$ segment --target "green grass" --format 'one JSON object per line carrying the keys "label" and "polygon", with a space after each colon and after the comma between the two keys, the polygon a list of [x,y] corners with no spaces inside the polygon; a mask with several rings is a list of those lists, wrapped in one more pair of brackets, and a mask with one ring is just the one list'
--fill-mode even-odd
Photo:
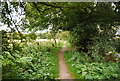
{"label": "green grass", "polygon": [[50,70],[53,75],[53,78],[51,79],[57,79],[59,77],[58,73],[59,75],[59,70],[58,59],[57,55],[59,50],[62,48],[63,42],[59,42],[57,45],[57,47],[53,48],[52,49],[51,53],[52,55],[46,60],[49,62],[51,62],[56,65],[52,66],[51,65],[51,70]]}
{"label": "green grass", "polygon": [[67,48],[71,48],[71,45],[67,40],[66,43]]}
{"label": "green grass", "polygon": [[56,65],[52,66],[51,67],[51,72],[53,75],[53,79],[57,78],[59,73],[59,71],[58,67],[59,69],[58,65],[58,61],[57,57],[58,59],[57,55],[58,51],[62,48],[56,48],[52,50],[52,56],[51,56],[46,60],[49,62],[51,62]]}
{"label": "green grass", "polygon": [[70,71],[73,76],[74,74],[74,79],[118,79],[118,78],[120,79],[119,67],[120,67],[119,63],[109,62],[99,63],[101,62],[93,62],[91,63],[86,60],[87,61],[83,60],[80,59],[87,59],[84,57],[80,56],[80,54],[77,55],[77,53],[69,52],[65,52],[65,59]]}
{"label": "green grass", "polygon": [[66,62],[67,66],[68,64],[68,68],[74,79],[80,79],[80,75],[76,73],[77,69],[76,68],[72,66],[74,62],[68,60],[72,57],[72,54],[68,54],[70,53],[66,51],[64,54],[64,55]]}
{"label": "green grass", "polygon": [[[76,73],[76,71],[77,69],[72,66],[73,62],[68,60],[74,55],[70,54],[71,53],[68,49],[67,51],[65,51],[64,55],[66,62],[66,63],[68,66],[68,68],[74,79],[80,79],[80,75]],[[67,48],[70,49],[71,49],[71,44],[68,42],[66,42]]]}
{"label": "green grass", "polygon": [[117,80],[115,79],[120,79],[119,67],[120,67],[119,63],[111,62],[91,62],[91,60],[87,54],[80,52],[82,53],[77,52],[77,50],[73,49],[69,48],[71,49],[69,49],[64,53],[65,55],[65,59],[68,66],[69,70],[74,77],[74,79],[80,79],[84,81],[88,79],[112,79]]}
{"label": "green grass", "polygon": [[[3,74],[2,74],[3,79],[53,79],[58,78],[59,71],[58,68],[58,64],[57,53],[61,48],[63,43],[58,43],[57,47],[52,47],[52,43],[39,42],[39,44],[37,43],[32,44],[32,43],[27,45],[22,46],[22,51],[14,50],[13,49],[12,54],[10,52],[6,51],[2,52],[5,54],[2,57],[3,61],[2,59],[3,64],[2,62],[3,70]],[[14,57],[12,56],[13,53]],[[9,69],[9,73],[8,71]]]}

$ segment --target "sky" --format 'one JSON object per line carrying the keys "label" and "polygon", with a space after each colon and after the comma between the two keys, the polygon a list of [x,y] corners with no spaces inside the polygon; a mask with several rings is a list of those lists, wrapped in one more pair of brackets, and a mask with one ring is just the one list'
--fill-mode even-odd
{"label": "sky", "polygon": [[[47,33],[45,32],[50,31],[51,28],[47,28],[49,29],[45,29],[40,31],[36,31],[35,33]],[[0,26],[0,31],[3,30],[8,30],[9,31],[11,29],[7,28],[7,25],[2,25],[4,26]],[[25,34],[27,34],[31,32],[21,32]],[[27,31],[27,29],[25,30]],[[1,24],[1,23],[0,22],[0,24]]]}
{"label": "sky", "polygon": [[[16,25],[19,25],[22,24],[22,20],[20,19],[25,18],[25,15],[23,15],[24,14],[24,10],[21,8],[18,7],[18,12],[15,11],[15,9],[12,9],[14,11],[11,14],[13,20],[15,20]],[[7,30],[7,31],[10,31],[10,28],[7,27],[8,26],[0,22],[0,32],[1,30]],[[45,30],[36,31],[36,33],[46,33],[47,31],[50,31],[51,28],[51,26],[48,29],[45,29]],[[22,32],[22,30],[19,28],[19,31],[20,31],[25,34],[30,33],[30,32],[28,32],[28,29],[24,30],[24,32]],[[10,3],[8,2],[8,4],[10,6]],[[11,27],[14,27],[14,26],[11,26]],[[22,15],[21,14],[22,14]],[[9,16],[8,16],[9,17]],[[29,22],[28,22],[29,23]]]}
{"label": "sky", "polygon": [[120,25],[119,28],[117,32],[116,31],[116,35],[120,35]]}
{"label": "sky", "polygon": [[2,30],[6,30],[7,29],[7,25],[2,25],[4,24],[0,22],[0,32]]}

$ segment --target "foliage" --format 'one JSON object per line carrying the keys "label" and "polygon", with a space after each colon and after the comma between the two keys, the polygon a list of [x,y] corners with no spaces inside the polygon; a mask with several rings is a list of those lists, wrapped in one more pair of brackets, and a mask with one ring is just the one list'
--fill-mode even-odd
{"label": "foliage", "polygon": [[12,53],[13,50],[16,50],[21,51],[22,49],[23,44],[21,47],[20,43],[26,44],[26,43],[34,40],[38,37],[33,33],[27,34],[22,34],[22,40],[20,34],[21,33],[15,32],[7,32],[3,30],[1,31],[0,31],[2,34],[2,51],[8,51]]}
{"label": "foliage", "polygon": [[[7,25],[10,30],[10,32],[6,31],[2,31],[3,45],[2,43],[3,53],[4,55],[2,56],[3,62],[3,78],[11,78],[40,79],[45,79],[54,78],[55,76],[52,68],[55,67],[54,65],[56,61],[52,62],[51,58],[55,59],[56,58],[51,56],[56,56],[51,52],[53,52],[58,49],[57,48],[53,48],[52,45],[57,44],[56,41],[56,34],[60,28],[63,31],[69,31],[70,37],[69,36],[71,44],[78,50],[72,51],[72,49],[68,52],[68,56],[74,67],[81,71],[77,73],[81,75],[81,78],[90,79],[98,79],[119,78],[117,73],[118,69],[117,63],[107,63],[109,64],[103,63],[91,63],[94,62],[106,62],[103,57],[104,57],[106,53],[111,52],[114,54],[119,51],[119,40],[116,39],[115,41],[111,38],[115,35],[117,26],[119,26],[120,22],[120,6],[119,2],[112,3],[112,2],[105,3],[105,2],[99,3],[101,2],[95,2],[87,3],[89,2],[81,3],[68,3],[70,2],[64,3],[60,3],[52,2],[54,3],[44,2],[38,2],[40,3],[34,2],[10,2],[8,1],[1,3],[2,8],[1,6],[0,10],[2,11],[1,16],[1,22]],[[47,38],[51,39],[52,37],[54,40],[54,44],[50,43],[51,45],[44,46],[44,45],[38,43],[34,45],[35,41],[31,41],[31,40],[35,40],[37,36],[32,32],[39,30],[47,29],[50,26],[52,26],[50,33]],[[27,29],[33,33],[27,34],[22,34],[20,30],[25,31],[23,30]],[[19,22],[18,20],[14,18],[13,13],[17,13],[17,16],[21,16]],[[62,32],[62,39],[65,35],[65,39],[67,37],[68,33],[66,33]],[[94,71],[90,69],[95,68]],[[93,76],[89,74],[92,72]],[[51,69],[47,68],[51,66]],[[114,70],[113,72],[113,68],[117,68]],[[100,71],[96,71],[97,68]],[[99,74],[102,74],[103,71],[103,76]],[[105,68],[108,69],[108,70],[105,70]],[[87,68],[85,67],[89,67],[89,69]],[[107,71],[111,70],[111,72]],[[78,64],[81,63],[81,65]],[[48,61],[49,58],[49,63]]]}
{"label": "foliage", "polygon": [[89,50],[88,55],[95,61],[100,62],[105,61],[104,58],[105,56],[106,58],[107,53],[110,53],[111,51],[112,56],[109,56],[109,58],[114,58],[110,60],[115,61],[116,61],[115,58],[116,60],[116,55],[117,53],[116,48],[118,47],[114,46],[117,44],[114,39],[109,39],[108,41],[106,36],[106,38],[99,37],[101,38],[97,38],[95,42],[94,42],[92,46],[89,46]]}
{"label": "foliage", "polygon": [[29,37],[29,39],[35,40],[37,37],[35,33],[29,33],[31,34],[27,34],[29,35],[25,37]]}
{"label": "foliage", "polygon": [[41,39],[47,39],[47,33],[41,33],[37,34],[37,37]]}
{"label": "foliage", "polygon": [[65,40],[68,41],[70,39],[70,35],[69,31],[61,31],[63,30],[59,31],[56,35],[56,39],[57,38],[61,40]]}
{"label": "foliage", "polygon": [[114,44],[117,52],[120,53],[120,48],[119,50],[120,46],[120,39],[118,38],[119,39],[115,39],[115,44]]}
{"label": "foliage", "polygon": [[[2,16],[3,22],[6,23],[6,21],[4,21],[6,18],[7,17],[9,21],[10,20],[9,17],[5,16],[5,11],[7,15],[11,15],[8,13],[12,13],[11,11],[15,9],[16,9],[17,12],[17,6],[24,10],[25,18],[29,23],[30,24],[26,23],[24,24],[28,24],[23,28],[27,28],[32,31],[33,30],[39,30],[49,28],[47,27],[52,26],[53,33],[52,34],[54,40],[55,34],[59,29],[70,31],[70,34],[74,37],[71,39],[73,44],[76,46],[79,51],[88,52],[88,46],[92,46],[90,45],[96,40],[93,40],[95,37],[108,36],[109,38],[115,34],[115,30],[111,28],[114,26],[118,26],[119,24],[119,3],[114,3],[110,2],[106,3],[102,2],[103,3],[98,2],[94,2],[88,3],[89,2],[81,3],[53,3],[55,2],[51,3],[47,2],[47,3],[42,2],[36,3],[37,2],[24,3],[20,3],[20,5],[19,5],[16,3],[9,3],[10,5],[6,2],[6,3],[1,4],[3,5],[2,12],[3,10]],[[10,26],[11,21],[7,22]],[[13,5],[13,7],[9,8],[9,6],[11,6]],[[14,28],[19,28],[17,27],[16,27]],[[112,5],[113,4],[115,5]],[[115,6],[117,7],[114,7]]]}
{"label": "foliage", "polygon": [[120,78],[119,75],[120,77],[119,71],[119,67],[120,67],[119,63],[111,62],[92,62],[91,58],[90,58],[84,53],[80,53],[75,50],[71,50],[73,51],[67,51],[65,52],[65,56],[67,63],[69,67],[69,69],[72,73],[73,74],[75,75],[75,79],[91,79],[89,80],[98,79],[107,79],[111,80],[109,79],[113,79],[115,80]]}
{"label": "foliage", "polygon": [[83,64],[80,64],[82,65],[76,64],[74,67],[78,69],[80,69],[76,72],[81,75],[81,78],[86,79],[116,79],[120,78],[119,75],[119,71],[118,73],[119,67],[119,65],[115,63],[87,63]]}
{"label": "foliage", "polygon": [[[25,45],[23,46],[21,51],[17,50],[12,51],[12,53],[8,51],[3,51],[2,61],[3,73],[3,79],[54,79],[58,77],[58,73],[57,56],[55,54],[57,53],[58,49],[60,49],[61,43],[59,47],[59,48],[53,48],[50,43],[43,44],[43,42],[39,43],[39,42],[35,44],[30,43],[32,44]],[[23,45],[22,43],[19,45]]]}

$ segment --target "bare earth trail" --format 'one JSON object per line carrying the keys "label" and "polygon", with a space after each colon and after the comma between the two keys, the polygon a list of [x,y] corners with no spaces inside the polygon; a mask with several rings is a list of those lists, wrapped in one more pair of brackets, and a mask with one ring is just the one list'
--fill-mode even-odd
{"label": "bare earth trail", "polygon": [[68,70],[68,68],[65,62],[64,55],[64,51],[68,49],[67,48],[65,44],[65,42],[62,48],[58,53],[58,57],[59,71],[59,78],[57,79],[64,79],[64,81],[68,79],[70,79],[69,81],[73,81],[74,80],[70,80],[73,79],[73,78]]}

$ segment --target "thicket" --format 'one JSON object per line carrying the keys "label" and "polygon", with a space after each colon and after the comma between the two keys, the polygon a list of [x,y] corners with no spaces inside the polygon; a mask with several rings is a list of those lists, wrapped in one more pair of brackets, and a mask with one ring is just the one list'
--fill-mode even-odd
{"label": "thicket", "polygon": [[[2,61],[2,78],[5,79],[54,79],[58,77],[58,70],[57,55],[56,55],[58,50],[60,49],[62,44],[61,42],[57,43],[57,47],[53,47],[52,45],[54,43],[49,41],[45,42],[37,42],[32,39],[36,35],[30,34],[26,36],[25,34],[26,39],[23,40],[26,40],[21,42],[19,38],[20,37],[19,34],[14,35],[14,33],[8,33],[4,31],[0,31],[2,32],[2,57],[1,55]],[[28,37],[31,40],[29,41],[28,42]]]}
{"label": "thicket", "polygon": [[36,43],[30,44],[25,44],[27,45],[20,43],[22,44],[18,44],[22,47],[20,51],[18,50],[16,50],[12,51],[12,53],[6,50],[7,51],[3,51],[2,60],[2,75],[3,79],[54,79],[58,77],[58,71],[57,58],[56,54],[58,50],[59,48],[60,50],[60,47],[56,48],[53,48],[52,45],[47,43],[46,46],[44,42],[40,43],[39,44],[41,45],[34,44]]}
{"label": "thicket", "polygon": [[[68,67],[69,65],[69,69],[71,72],[71,74],[73,74],[75,79],[80,79],[93,80],[100,79],[105,80],[103,79],[110,80],[119,80],[120,78],[120,71],[119,73],[120,62],[119,64],[120,59],[118,57],[114,57],[113,59],[117,59],[117,62],[113,62],[112,60],[108,61],[107,61],[104,59],[103,58],[101,55],[95,53],[95,55],[92,55],[96,57],[92,59],[88,56],[89,55],[83,52],[79,52],[75,49],[71,48],[70,47],[69,45],[69,50],[65,52],[65,58],[67,62]],[[96,51],[98,51],[97,49]]]}
{"label": "thicket", "polygon": [[[8,57],[10,53],[14,58],[14,51],[16,54],[15,50],[20,51],[22,52],[24,47],[22,47],[27,45],[23,42],[24,36],[20,33],[19,29],[24,30],[24,29],[28,29],[30,31],[35,31],[39,30],[46,29],[50,26],[52,27],[51,33],[49,37],[54,39],[55,44],[56,42],[56,38],[55,36],[59,29],[66,31],[69,31],[71,36],[70,39],[70,43],[72,43],[72,47],[75,47],[79,53],[85,53],[84,56],[85,54],[87,58],[91,58],[87,61],[97,62],[104,62],[106,59],[106,54],[110,54],[114,55],[112,56],[113,58],[115,54],[120,52],[119,48],[120,46],[119,44],[120,40],[118,39],[113,39],[113,38],[120,23],[119,18],[120,20],[120,2],[106,2],[108,3],[102,2],[80,3],[58,3],[40,2],[38,3],[34,2],[30,3],[20,2],[21,3],[13,2],[6,2],[2,3],[2,8],[0,8],[1,12],[2,10],[1,17],[1,22],[8,25],[8,28],[10,28],[12,32],[13,35],[10,35],[13,37],[12,40],[9,36],[3,35],[3,45],[2,45],[5,55],[7,54]],[[18,14],[24,14],[25,17],[21,19],[21,24],[17,24],[15,19],[14,19],[11,14],[15,12]],[[14,41],[17,38],[14,38],[15,36],[17,34],[13,34],[15,31],[19,32],[19,38],[24,45],[21,44]],[[28,37],[29,38],[34,39],[37,37],[33,34]],[[79,59],[81,54],[75,53],[75,54],[77,58],[75,59]],[[112,61],[119,62],[118,59],[113,59]],[[113,75],[109,75],[115,79],[116,75],[113,77]],[[108,74],[107,76],[106,74],[104,78],[108,78]],[[20,13],[18,9],[22,9]],[[84,57],[80,59],[84,61]],[[117,70],[115,70],[115,74],[116,73]],[[102,64],[103,66],[104,68],[104,64]],[[36,51],[36,47],[35,50],[33,51]],[[39,52],[38,50],[36,53]],[[97,67],[100,65],[98,64],[99,65],[95,67]],[[13,26],[13,28],[10,27]],[[116,67],[117,69],[117,64]],[[111,57],[110,60],[111,61]]]}
{"label": "thicket", "polygon": [[[2,22],[8,25],[8,27],[9,27],[14,24],[16,29],[18,30],[18,28],[23,29],[29,28],[27,30],[34,31],[45,29],[51,27],[52,27],[51,32],[52,32],[51,35],[54,40],[55,38],[55,36],[59,29],[67,31],[70,31],[71,36],[72,34],[71,43],[79,50],[77,51],[89,52],[89,47],[94,45],[94,41],[95,43],[97,39],[95,38],[101,38],[102,37],[107,39],[103,39],[106,41],[113,38],[112,37],[115,35],[118,25],[119,27],[120,9],[119,5],[120,6],[119,2],[113,2],[115,3],[109,2],[105,2],[107,3],[101,2],[103,3],[98,2],[94,2],[88,3],[89,2],[83,3],[48,3],[41,2],[37,3],[33,2],[34,3],[13,3],[5,2],[6,3],[2,3],[2,9],[1,7],[2,12],[1,16],[2,18]],[[19,25],[16,25],[15,20],[14,22],[13,18],[6,16],[7,15],[11,16],[12,11],[13,9],[16,13],[20,13],[17,7],[19,7],[24,12],[20,12],[25,14],[25,18],[22,19],[22,23],[19,28]],[[89,55],[91,56],[90,53]],[[7,4],[9,3],[9,5]],[[13,24],[12,22],[13,20]],[[12,7],[9,7],[10,6]],[[6,20],[7,19],[9,20]]]}

